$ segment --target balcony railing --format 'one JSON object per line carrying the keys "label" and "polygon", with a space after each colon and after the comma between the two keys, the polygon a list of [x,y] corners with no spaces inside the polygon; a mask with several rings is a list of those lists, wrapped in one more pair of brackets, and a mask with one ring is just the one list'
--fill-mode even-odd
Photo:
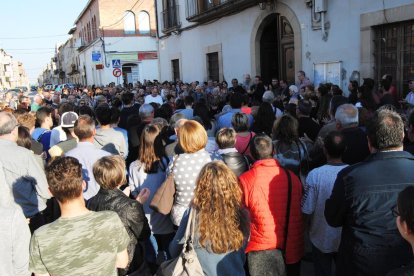
{"label": "balcony railing", "polygon": [[187,12],[186,17],[188,21],[193,22],[203,22],[219,18],[228,14],[234,13],[236,11],[242,11],[242,10],[255,5],[261,1],[259,0],[187,0]]}
{"label": "balcony railing", "polygon": [[163,32],[166,33],[170,32],[180,27],[181,23],[179,19],[179,8],[178,4],[173,6],[169,7],[162,12],[163,24]]}

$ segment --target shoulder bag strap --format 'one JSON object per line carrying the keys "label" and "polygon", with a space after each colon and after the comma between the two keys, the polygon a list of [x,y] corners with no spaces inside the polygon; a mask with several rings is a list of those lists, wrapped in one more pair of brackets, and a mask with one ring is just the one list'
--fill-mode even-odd
{"label": "shoulder bag strap", "polygon": [[250,143],[252,139],[252,132],[250,132],[250,137],[249,142],[248,142],[246,147],[242,153],[242,154],[246,154],[245,153],[249,147],[250,145]]}
{"label": "shoulder bag strap", "polygon": [[283,250],[282,250],[286,255],[287,245],[288,233],[290,217],[291,202],[292,184],[291,176],[288,170],[284,168],[283,168],[287,176],[288,180],[288,191],[286,216],[285,223],[284,239],[284,243]]}
{"label": "shoulder bag strap", "polygon": [[250,162],[247,156],[246,155],[242,155],[246,164],[248,170],[249,168],[250,170]]}
{"label": "shoulder bag strap", "polygon": [[279,150],[280,146],[279,144],[279,140],[276,140],[276,142],[274,146],[275,146],[275,150],[274,148],[275,152],[276,155],[279,154]]}
{"label": "shoulder bag strap", "polygon": [[306,162],[307,169],[309,172],[309,156],[306,144],[304,143],[300,140],[299,141],[300,144],[303,148],[305,157],[304,155],[304,157]]}
{"label": "shoulder bag strap", "polygon": [[195,234],[196,217],[197,213],[195,209],[192,208],[191,211],[191,215],[190,217],[191,221],[190,232],[191,230],[190,234],[191,234],[190,238],[193,243]]}
{"label": "shoulder bag strap", "polygon": [[161,171],[162,169],[165,173],[167,171],[169,162],[169,158],[166,156],[162,156],[162,158],[160,159],[160,163]]}
{"label": "shoulder bag strap", "polygon": [[170,171],[168,175],[173,174],[173,171],[175,167],[177,160],[179,157],[179,155],[174,155],[176,156],[172,159],[174,160]]}
{"label": "shoulder bag strap", "polygon": [[295,143],[298,149],[299,159],[299,176],[302,171],[302,155],[301,148],[298,142],[296,140]]}
{"label": "shoulder bag strap", "polygon": [[188,219],[184,236],[184,241],[183,252],[186,251],[187,245],[187,243],[191,240],[194,235],[195,229],[194,225],[195,223],[195,219],[196,213],[194,209],[192,208],[190,208],[189,216]]}

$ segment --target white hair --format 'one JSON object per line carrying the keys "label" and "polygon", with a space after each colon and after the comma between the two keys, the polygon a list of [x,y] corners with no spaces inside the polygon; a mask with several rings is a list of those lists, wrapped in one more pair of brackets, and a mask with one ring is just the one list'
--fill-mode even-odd
{"label": "white hair", "polygon": [[263,102],[267,102],[271,104],[272,104],[275,98],[273,92],[271,91],[268,91],[264,92],[264,93],[262,97]]}
{"label": "white hair", "polygon": [[154,111],[154,109],[152,105],[148,104],[143,104],[139,109],[139,115],[141,118],[141,119],[150,117]]}
{"label": "white hair", "polygon": [[344,127],[357,124],[359,123],[359,116],[357,107],[351,104],[343,104],[337,108],[337,110],[335,114],[335,119],[340,123],[342,127]]}

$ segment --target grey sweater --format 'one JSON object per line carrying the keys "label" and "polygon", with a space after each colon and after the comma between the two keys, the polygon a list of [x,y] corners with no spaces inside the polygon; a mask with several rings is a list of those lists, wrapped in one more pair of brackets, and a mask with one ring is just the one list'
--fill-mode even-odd
{"label": "grey sweater", "polygon": [[0,207],[0,275],[21,276],[31,275],[28,270],[29,262],[29,253],[30,233],[28,225],[20,209],[13,207]]}
{"label": "grey sweater", "polygon": [[96,130],[96,134],[94,138],[95,140],[94,142],[95,146],[112,154],[121,156],[125,159],[127,156],[127,149],[125,139],[122,133],[113,129],[114,128],[106,129],[102,129],[100,128]]}
{"label": "grey sweater", "polygon": [[21,207],[25,216],[30,217],[45,209],[46,207],[46,200],[50,198],[48,190],[48,186],[45,174],[43,170],[40,166],[34,155],[31,151],[19,146],[15,142],[7,140],[0,139],[0,165],[2,168],[1,176],[6,180],[0,182],[3,186],[5,182],[4,191],[12,201],[12,204],[16,204]]}

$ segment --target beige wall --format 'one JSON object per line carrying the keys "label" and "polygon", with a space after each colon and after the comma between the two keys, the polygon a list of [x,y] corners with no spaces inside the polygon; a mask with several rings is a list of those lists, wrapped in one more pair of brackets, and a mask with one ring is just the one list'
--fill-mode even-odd
{"label": "beige wall", "polygon": [[[151,34],[155,35],[156,29],[156,23],[154,1],[152,0],[147,0],[139,1],[132,10],[130,9],[136,1],[134,0],[124,0],[120,1],[106,0],[98,0],[99,2],[99,19],[97,19],[99,27],[111,26],[110,27],[104,28],[105,32],[105,36],[125,36],[123,29],[123,20],[119,20],[124,16],[125,11],[131,10],[135,15],[136,30],[140,29],[139,28],[138,21],[138,14],[142,11],[149,13]],[[134,36],[140,36],[138,33]]]}

